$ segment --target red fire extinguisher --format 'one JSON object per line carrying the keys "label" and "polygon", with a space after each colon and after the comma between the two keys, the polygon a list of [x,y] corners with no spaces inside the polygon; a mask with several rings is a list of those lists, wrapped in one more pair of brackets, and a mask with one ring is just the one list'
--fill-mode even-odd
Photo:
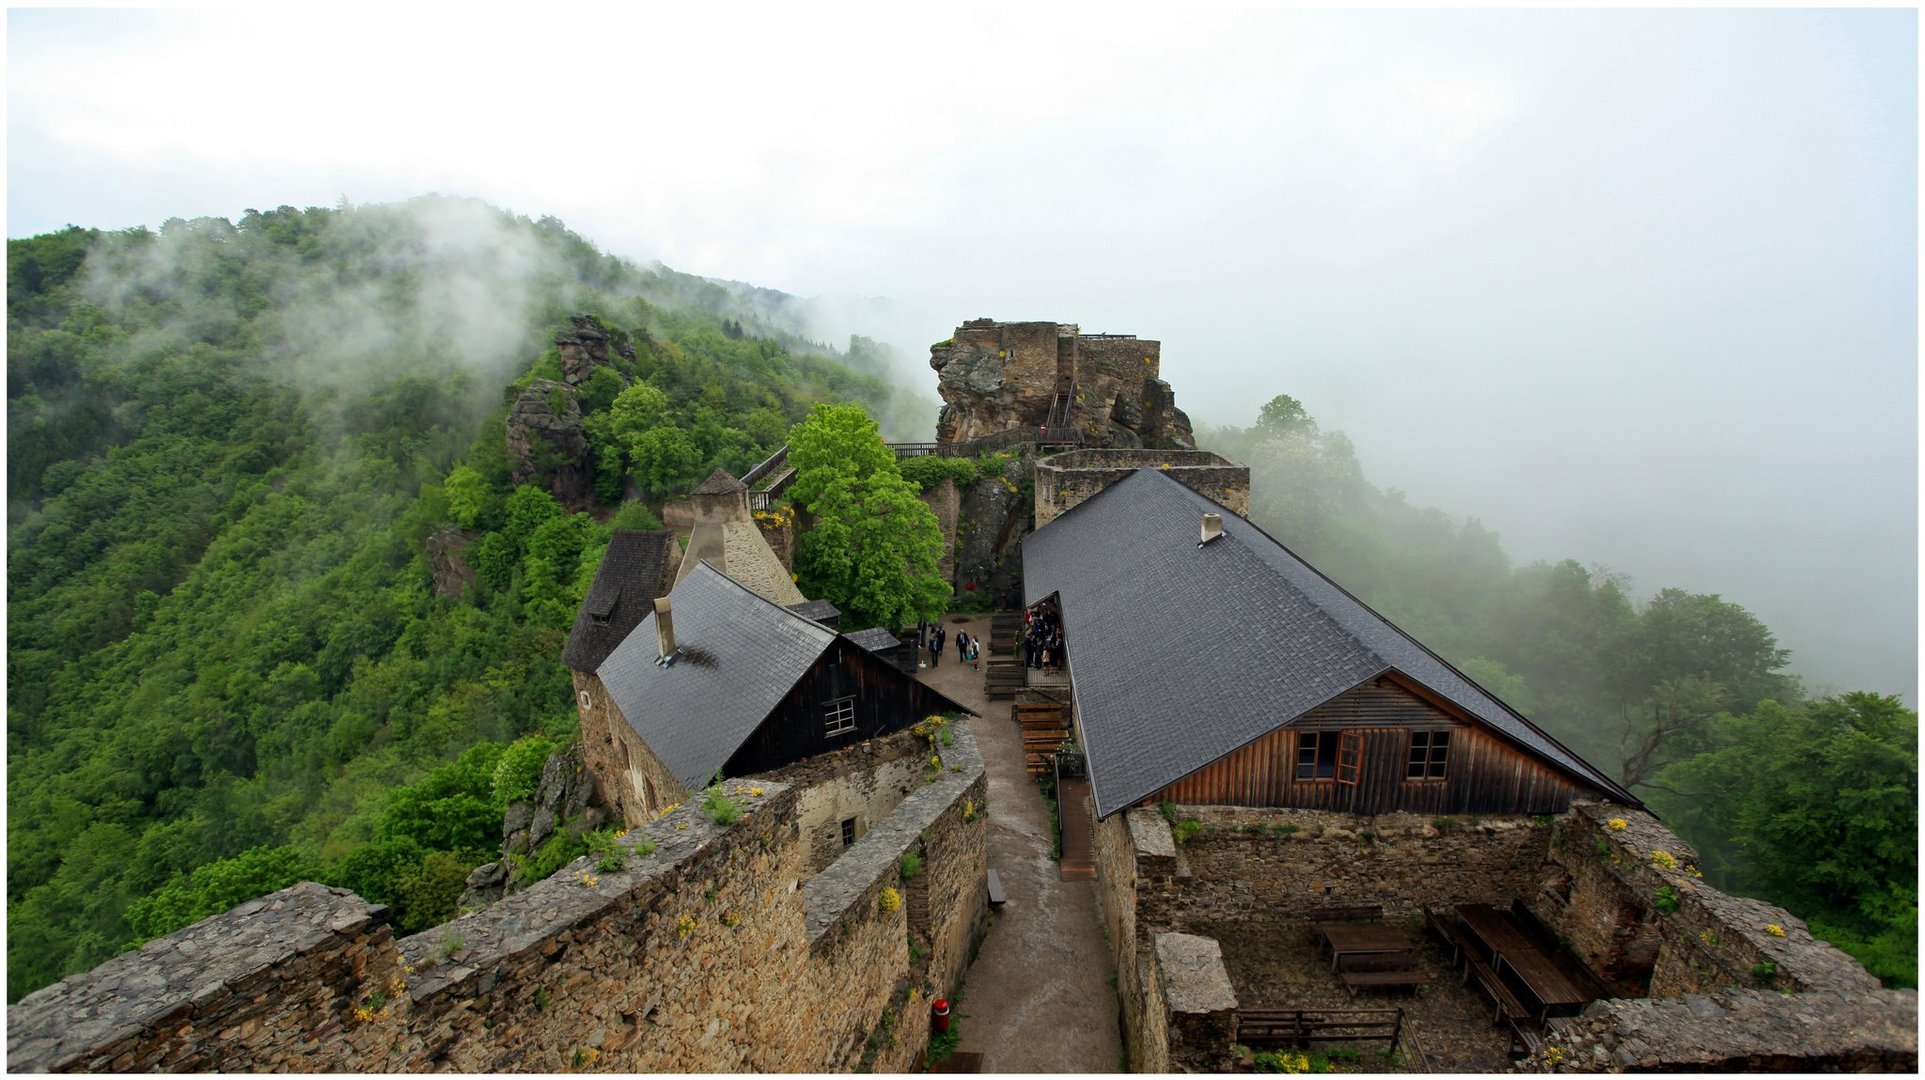
{"label": "red fire extinguisher", "polygon": [[937,998],[932,1003],[932,1023],[933,1031],[938,1034],[948,1032],[950,1019],[950,1005],[947,999]]}

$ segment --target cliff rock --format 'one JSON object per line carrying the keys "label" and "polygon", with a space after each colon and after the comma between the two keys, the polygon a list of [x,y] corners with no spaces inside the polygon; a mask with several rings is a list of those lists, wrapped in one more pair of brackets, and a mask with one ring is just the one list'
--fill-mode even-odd
{"label": "cliff rock", "polygon": [[475,538],[458,527],[451,525],[429,536],[425,542],[430,561],[436,597],[443,598],[458,596],[475,581],[475,571],[465,562],[464,550]]}
{"label": "cliff rock", "polygon": [[[564,378],[570,386],[578,386],[587,381],[597,366],[610,366],[611,335],[596,317],[584,313],[571,316],[571,329],[557,332],[554,341],[559,353]],[[615,344],[619,354],[628,359],[634,359],[633,347],[624,340]]]}
{"label": "cliff rock", "polygon": [[559,832],[585,833],[606,824],[609,814],[601,802],[592,772],[583,767],[578,744],[552,754],[544,765],[541,780],[532,798],[511,803],[504,814],[502,859],[476,868],[469,876],[459,904],[463,908],[486,905],[523,887],[513,878],[511,856],[522,859],[532,854]]}
{"label": "cliff rock", "polygon": [[1194,438],[1189,418],[1176,407],[1170,385],[1160,379],[1160,342],[1125,334],[1083,334],[1076,325],[1047,322],[1006,323],[976,318],[957,328],[953,337],[932,347],[930,364],[939,376],[938,389],[944,403],[937,423],[937,442],[962,444],[1014,429],[1054,428],[1052,435],[1075,430],[1087,447],[1194,449]]}
{"label": "cliff rock", "polygon": [[592,470],[587,442],[582,430],[582,417],[575,390],[570,385],[539,378],[517,397],[506,421],[506,444],[514,484],[538,483],[565,503],[584,501],[591,493]]}

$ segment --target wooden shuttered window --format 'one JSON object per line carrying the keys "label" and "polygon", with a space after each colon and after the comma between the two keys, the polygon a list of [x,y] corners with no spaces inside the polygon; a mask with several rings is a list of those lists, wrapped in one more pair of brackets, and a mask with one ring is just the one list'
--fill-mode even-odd
{"label": "wooden shuttered window", "polygon": [[1363,734],[1358,731],[1345,731],[1340,734],[1335,773],[1335,779],[1340,784],[1356,786],[1360,780],[1363,749]]}

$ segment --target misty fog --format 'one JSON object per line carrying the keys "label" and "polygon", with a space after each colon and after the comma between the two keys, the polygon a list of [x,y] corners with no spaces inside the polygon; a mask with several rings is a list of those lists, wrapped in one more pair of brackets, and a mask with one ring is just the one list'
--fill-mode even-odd
{"label": "misty fog", "polygon": [[[934,399],[926,349],[966,318],[1053,319],[1162,340],[1163,373],[1196,423],[1247,425],[1274,394],[1297,396],[1325,429],[1346,432],[1369,481],[1496,530],[1514,563],[1572,558],[1627,574],[1638,597],[1668,586],[1721,594],[1763,618],[1812,687],[1917,695],[1916,13],[1909,11],[976,11],[920,13],[767,11],[746,27],[727,10],[557,16],[505,28],[401,12],[379,35],[354,24],[273,13],[10,12],[9,236],[79,224],[113,229],[267,206],[401,201],[435,189],[562,221],[609,253],[812,298],[799,331],[846,351],[853,333],[884,343],[899,384]],[[280,299],[312,345],[303,377],[323,380],[376,365],[395,335],[448,341],[455,361],[497,372],[519,357],[531,255],[474,221],[425,225],[417,251],[432,325],[396,324],[379,289]],[[578,62],[587,41],[653,41],[645,66]],[[227,58],[183,72],[180,54]],[[393,79],[342,80],[345,70],[381,70]],[[164,229],[150,269],[165,275]]]}

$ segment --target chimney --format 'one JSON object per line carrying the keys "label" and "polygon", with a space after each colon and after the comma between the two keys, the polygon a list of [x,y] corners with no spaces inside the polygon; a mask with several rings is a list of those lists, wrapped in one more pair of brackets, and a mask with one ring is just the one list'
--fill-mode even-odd
{"label": "chimney", "polygon": [[1201,523],[1201,535],[1198,546],[1200,547],[1216,539],[1222,535],[1222,519],[1220,514],[1214,513],[1203,513]]}
{"label": "chimney", "polygon": [[665,666],[673,661],[676,651],[676,647],[669,597],[663,596],[653,600],[658,640],[659,653],[657,663]]}

